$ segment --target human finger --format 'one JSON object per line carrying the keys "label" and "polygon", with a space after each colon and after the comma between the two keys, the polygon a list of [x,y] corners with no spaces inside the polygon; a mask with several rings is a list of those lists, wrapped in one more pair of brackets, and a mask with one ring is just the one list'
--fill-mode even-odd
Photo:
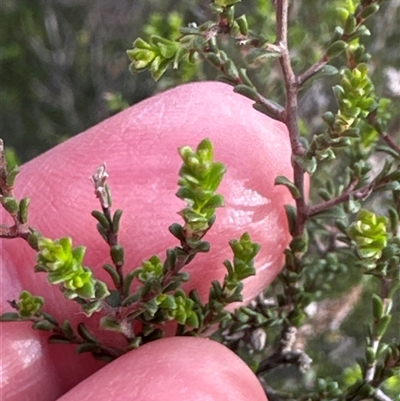
{"label": "human finger", "polygon": [[57,401],[87,401],[91,400],[102,401],[160,401],[201,401],[205,400],[214,401],[267,401],[265,394],[255,375],[243,361],[231,351],[219,343],[206,339],[190,337],[171,337],[149,343],[125,355],[99,371],[78,385]]}
{"label": "human finger", "polygon": [[[230,254],[228,240],[239,237],[245,230],[263,247],[257,259],[257,275],[247,280],[244,292],[246,301],[251,299],[274,278],[281,266],[282,252],[288,240],[287,226],[283,204],[290,202],[289,193],[273,185],[276,175],[290,175],[290,148],[285,126],[253,110],[249,100],[233,93],[230,86],[214,83],[198,83],[175,88],[141,103],[109,119],[26,164],[17,180],[16,196],[32,196],[30,211],[30,223],[48,237],[72,236],[75,245],[88,244],[85,264],[91,267],[99,279],[110,282],[100,265],[110,261],[108,248],[98,234],[90,211],[99,207],[88,179],[98,165],[106,161],[110,175],[109,179],[115,206],[124,210],[119,240],[126,248],[126,269],[132,269],[140,265],[141,261],[156,253],[162,256],[166,248],[176,246],[176,240],[168,233],[168,226],[177,220],[176,212],[184,206],[174,197],[180,161],[176,151],[177,147],[188,144],[194,148],[203,137],[209,137],[214,144],[216,160],[222,161],[228,169],[220,190],[226,201],[226,207],[218,211],[217,222],[206,238],[211,244],[211,253],[198,256],[188,269],[192,276],[187,288],[197,288],[204,301],[212,280],[224,278],[225,269],[222,263]],[[33,274],[34,254],[22,240],[4,242],[3,247],[7,268],[15,272],[22,287],[36,294],[45,294],[47,302],[46,310],[60,320],[68,316],[74,325],[82,319],[78,306],[64,299],[57,288],[48,286],[42,274]],[[73,350],[67,346],[53,346],[48,351],[53,367],[64,390],[72,386],[99,367],[98,362],[80,362],[72,373],[70,367],[74,360]],[[14,372],[21,372],[17,365]]]}

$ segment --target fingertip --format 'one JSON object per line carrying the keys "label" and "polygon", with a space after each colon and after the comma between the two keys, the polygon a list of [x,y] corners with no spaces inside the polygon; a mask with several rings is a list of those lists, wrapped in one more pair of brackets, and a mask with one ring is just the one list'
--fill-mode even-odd
{"label": "fingertip", "polygon": [[62,397],[57,401],[81,401],[98,400],[117,401],[121,400],[130,401],[201,401],[205,400],[216,401],[267,401],[265,394],[257,378],[249,368],[239,357],[222,345],[211,340],[189,337],[173,337],[163,339],[147,344],[136,350],[130,352],[94,374]]}

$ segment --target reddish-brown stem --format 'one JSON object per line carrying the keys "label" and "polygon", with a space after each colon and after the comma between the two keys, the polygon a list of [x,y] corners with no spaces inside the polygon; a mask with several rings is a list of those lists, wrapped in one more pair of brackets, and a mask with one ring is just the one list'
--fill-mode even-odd
{"label": "reddish-brown stem", "polygon": [[296,236],[303,234],[305,228],[306,216],[306,206],[304,194],[304,170],[296,161],[296,157],[303,156],[306,151],[300,141],[300,137],[298,128],[297,117],[298,83],[292,67],[289,53],[287,35],[288,37],[288,0],[277,0],[277,44],[281,50],[281,55],[279,59],[280,64],[285,84],[286,94],[285,115],[284,122],[286,123],[289,133],[292,151],[292,164],[294,172],[294,183],[300,192],[301,196],[296,199],[297,215],[297,223],[293,235]]}
{"label": "reddish-brown stem", "polygon": [[389,146],[399,154],[400,157],[400,146],[399,146],[393,141],[389,135],[383,133],[382,138],[388,145]]}
{"label": "reddish-brown stem", "polygon": [[328,60],[328,58],[326,54],[324,54],[321,58],[304,72],[298,76],[297,82],[299,87],[301,87],[304,83],[307,80],[320,70],[323,66],[327,64]]}
{"label": "reddish-brown stem", "polygon": [[0,238],[6,238],[10,239],[15,238],[22,238],[26,240],[27,240],[29,235],[31,232],[31,230],[27,224],[24,224],[16,222],[16,224],[12,226],[0,225]]}
{"label": "reddish-brown stem", "polygon": [[308,217],[311,217],[336,205],[340,204],[349,200],[352,195],[354,197],[355,193],[364,193],[370,187],[369,185],[361,189],[355,190],[354,189],[359,181],[353,181],[343,193],[336,197],[327,201],[314,205],[308,207],[307,214]]}

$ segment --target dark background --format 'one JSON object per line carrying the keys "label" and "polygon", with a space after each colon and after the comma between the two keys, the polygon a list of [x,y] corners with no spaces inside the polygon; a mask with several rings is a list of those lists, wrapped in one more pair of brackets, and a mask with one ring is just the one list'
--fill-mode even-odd
{"label": "dark background", "polygon": [[[206,0],[189,1],[147,0],[1,0],[0,46],[1,80],[0,135],[9,147],[14,148],[21,162],[27,161],[60,142],[94,125],[128,104],[131,105],[159,91],[186,81],[215,79],[216,73],[207,67],[187,65],[186,72],[168,72],[157,85],[147,72],[133,77],[128,70],[129,61],[125,53],[137,36],[148,37],[148,33],[157,33],[177,38],[177,25],[195,21],[199,24],[212,17]],[[373,57],[370,63],[378,95],[392,98],[398,111],[400,103],[400,29],[400,3],[396,0],[388,0],[369,25],[373,34],[371,39],[364,41]],[[302,71],[320,56],[337,22],[337,9],[343,1],[296,0],[292,2],[290,40],[296,71]],[[245,0],[237,7],[238,15],[245,11],[255,32],[261,32],[272,41],[274,40],[274,15],[271,0]],[[320,122],[319,116],[332,101],[329,82],[326,87],[319,84],[304,96],[301,105],[304,127],[312,132]],[[268,97],[280,101],[282,93],[276,62],[272,61],[251,72]],[[235,54],[232,44],[227,41],[226,48]]]}

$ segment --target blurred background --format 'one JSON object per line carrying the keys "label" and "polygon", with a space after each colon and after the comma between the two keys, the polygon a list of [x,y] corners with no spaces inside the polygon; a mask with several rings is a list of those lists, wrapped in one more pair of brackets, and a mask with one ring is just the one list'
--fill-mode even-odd
{"label": "blurred background", "polygon": [[[169,87],[188,81],[215,79],[216,73],[206,66],[184,64],[181,71],[170,71],[156,84],[147,72],[134,76],[128,71],[129,61],[125,53],[139,35],[145,38],[154,33],[174,38],[179,36],[178,28],[192,22],[200,24],[212,17],[207,0],[115,0],[1,0],[0,47],[1,82],[0,133],[7,146],[15,150],[20,162],[25,162],[69,137],[82,131],[124,108]],[[398,111],[400,104],[400,52],[398,46],[400,42],[400,0],[387,0],[369,26],[372,33],[371,39],[364,41],[372,55],[371,66],[378,95],[391,98]],[[292,2],[290,35],[295,71],[302,71],[320,56],[337,22],[338,9],[344,0],[325,2],[317,0],[299,0]],[[272,0],[244,0],[237,8],[238,15],[245,11],[253,29],[274,42],[274,17]],[[318,84],[305,95],[301,105],[305,129],[314,130],[321,122],[319,117],[332,101],[330,85],[325,86]],[[280,101],[282,94],[279,72],[275,61],[270,61],[249,72],[268,97]],[[227,40],[225,44],[233,58],[239,59],[232,43]]]}
{"label": "blurred background", "polygon": [[[213,18],[208,7],[209,0],[2,0],[0,4],[0,52],[1,80],[0,135],[20,163],[27,161],[68,138],[79,133],[125,108],[155,93],[188,81],[216,79],[216,72],[205,65],[184,63],[179,71],[168,71],[157,84],[147,72],[133,76],[129,71],[129,62],[126,51],[138,35],[146,39],[153,33],[174,39],[179,36],[178,28],[192,22],[199,24]],[[311,333],[306,333],[310,354],[316,362],[309,381],[316,375],[325,375],[351,381],[357,370],[354,364],[355,356],[363,356],[364,327],[360,324],[370,313],[370,298],[374,285],[370,283],[366,291],[361,285],[361,272],[352,274],[346,273],[338,278],[337,287],[319,305],[322,315],[314,311],[314,326],[307,326]],[[383,1],[382,10],[367,23],[372,35],[362,40],[372,57],[369,64],[377,95],[391,100],[392,121],[388,131],[399,144],[400,120],[400,0]],[[290,19],[290,41],[295,72],[303,71],[321,56],[337,22],[340,8],[347,0],[297,0],[291,2]],[[336,82],[334,77],[316,84],[302,95],[300,101],[301,130],[306,134],[317,132],[322,123],[321,116],[327,109],[336,110],[331,88]],[[244,0],[237,7],[238,16],[245,11],[253,31],[261,33],[273,43],[275,35],[273,0]],[[282,84],[276,60],[268,60],[264,63],[249,69],[249,74],[266,97],[282,102]],[[397,295],[395,318],[389,336],[398,337],[400,329],[400,303]],[[235,61],[243,64],[240,54],[229,39],[223,39],[226,50]],[[276,381],[283,380],[278,371]],[[293,386],[289,379],[284,385]]]}

